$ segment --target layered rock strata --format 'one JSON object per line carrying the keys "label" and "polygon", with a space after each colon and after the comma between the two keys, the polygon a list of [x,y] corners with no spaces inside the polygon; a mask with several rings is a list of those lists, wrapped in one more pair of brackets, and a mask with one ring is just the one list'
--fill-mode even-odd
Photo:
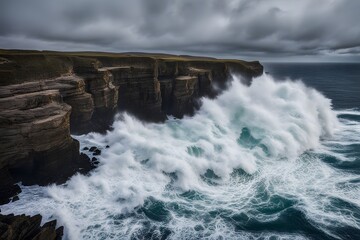
{"label": "layered rock strata", "polygon": [[[39,184],[43,185],[53,182],[62,182],[74,173],[83,160],[84,156],[79,156],[79,143],[70,137],[70,117],[72,108],[69,104],[74,104],[76,107],[74,112],[75,120],[88,118],[89,112],[83,108],[78,108],[83,104],[86,106],[91,105],[91,95],[80,90],[83,85],[83,81],[77,78],[64,77],[51,80],[10,85],[1,87],[0,92],[0,130],[1,134],[0,141],[0,168],[4,173],[8,172],[12,178],[25,184]],[[68,105],[62,100],[64,99],[70,100]]]}

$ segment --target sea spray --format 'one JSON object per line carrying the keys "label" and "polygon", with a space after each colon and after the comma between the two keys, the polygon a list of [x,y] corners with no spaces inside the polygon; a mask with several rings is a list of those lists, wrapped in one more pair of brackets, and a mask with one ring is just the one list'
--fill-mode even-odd
{"label": "sea spray", "polygon": [[[37,187],[24,187],[20,200],[5,206],[2,211],[31,214],[40,213],[45,216],[44,220],[56,218],[66,228],[66,237],[70,239],[155,239],[167,237],[173,239],[223,238],[230,239],[277,236],[292,239],[296,238],[303,239],[302,233],[308,233],[314,236],[337,236],[332,227],[356,229],[359,225],[358,215],[351,215],[347,209],[334,206],[333,201],[346,201],[359,209],[360,188],[357,175],[340,170],[323,160],[328,157],[341,156],[346,160],[348,156],[333,150],[337,140],[346,137],[348,142],[353,142],[353,128],[348,127],[348,122],[339,122],[329,100],[315,90],[307,87],[300,81],[276,81],[268,74],[255,79],[250,87],[242,85],[236,76],[229,89],[215,99],[202,99],[202,106],[195,116],[178,119],[171,118],[163,124],[144,123],[125,113],[118,115],[112,130],[103,135],[95,133],[75,137],[80,140],[82,146],[96,145],[100,148],[109,145],[109,149],[103,148],[99,167],[89,176],[76,175],[63,186]],[[338,185],[346,182],[351,185],[345,188]]]}

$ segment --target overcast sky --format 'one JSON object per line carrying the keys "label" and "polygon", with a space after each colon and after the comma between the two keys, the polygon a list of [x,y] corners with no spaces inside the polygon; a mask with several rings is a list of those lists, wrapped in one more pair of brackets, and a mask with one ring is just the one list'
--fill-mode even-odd
{"label": "overcast sky", "polygon": [[164,52],[179,54],[206,55],[210,56],[265,60],[350,61],[360,61],[360,0],[192,0],[0,0],[0,48],[79,51],[84,50],[124,52],[129,51]]}

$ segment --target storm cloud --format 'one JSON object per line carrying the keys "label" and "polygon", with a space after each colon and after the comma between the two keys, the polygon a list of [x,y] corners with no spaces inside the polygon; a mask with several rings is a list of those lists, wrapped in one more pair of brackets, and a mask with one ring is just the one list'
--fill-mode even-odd
{"label": "storm cloud", "polygon": [[312,58],[336,58],[343,57],[354,60],[360,59],[360,13],[360,0],[198,0],[50,0],[0,0],[0,48],[64,50],[71,51],[87,50],[120,52],[127,51],[166,52],[180,54],[194,54],[216,56],[258,58],[306,56]]}

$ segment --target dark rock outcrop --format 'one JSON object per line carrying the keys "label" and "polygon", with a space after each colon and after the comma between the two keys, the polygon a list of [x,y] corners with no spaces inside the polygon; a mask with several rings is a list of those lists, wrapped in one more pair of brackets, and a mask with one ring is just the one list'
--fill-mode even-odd
{"label": "dark rock outcrop", "polygon": [[[1,134],[0,141],[0,169],[6,169],[15,180],[24,182],[22,184],[38,184],[43,185],[54,182],[64,182],[67,178],[73,174],[83,158],[79,154],[79,143],[70,137],[70,122],[71,106],[63,102],[62,94],[66,97],[71,98],[73,92],[67,90],[67,86],[72,86],[73,80],[65,78],[52,81],[31,82],[20,84],[5,86],[0,89],[0,130]],[[62,81],[68,81],[64,85]]]}
{"label": "dark rock outcrop", "polygon": [[60,240],[63,235],[63,227],[56,228],[56,220],[48,222],[41,226],[41,222],[42,218],[40,215],[31,216],[20,215],[16,216],[12,214],[8,215],[0,215],[0,239],[5,240]]}
{"label": "dark rock outcrop", "polygon": [[16,184],[16,182],[12,177],[9,172],[7,168],[4,168],[0,169],[0,205],[8,203],[13,200],[15,200],[17,196],[21,191],[20,187]]}

